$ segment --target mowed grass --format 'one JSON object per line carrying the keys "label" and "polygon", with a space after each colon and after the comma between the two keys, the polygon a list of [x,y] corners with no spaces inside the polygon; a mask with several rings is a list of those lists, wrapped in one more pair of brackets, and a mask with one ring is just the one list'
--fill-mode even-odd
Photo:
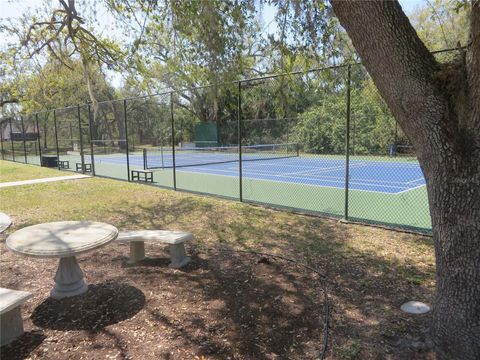
{"label": "mowed grass", "polygon": [[34,165],[28,165],[26,164],[22,165],[5,161],[0,161],[0,182],[7,182],[27,180],[33,179],[53,177],[60,176],[69,175],[68,173],[62,172],[55,169],[47,168],[42,167]]}
{"label": "mowed grass", "polygon": [[[432,239],[428,237],[351,224],[268,209],[231,201],[167,190],[140,184],[97,178],[84,179],[6,188],[0,188],[0,210],[13,218],[13,224],[8,233],[25,226],[43,222],[66,220],[91,220],[108,222],[122,230],[133,229],[174,229],[192,232],[196,238],[191,246],[200,249],[208,247],[250,250],[274,253],[297,259],[315,266],[325,275],[321,285],[327,289],[332,306],[329,340],[329,359],[362,359],[385,358],[389,354],[401,351],[402,339],[420,338],[431,315],[411,316],[403,313],[398,309],[402,303],[413,299],[432,303],[435,282],[435,265]],[[23,174],[22,178],[31,178],[57,171],[1,161],[1,174]]]}

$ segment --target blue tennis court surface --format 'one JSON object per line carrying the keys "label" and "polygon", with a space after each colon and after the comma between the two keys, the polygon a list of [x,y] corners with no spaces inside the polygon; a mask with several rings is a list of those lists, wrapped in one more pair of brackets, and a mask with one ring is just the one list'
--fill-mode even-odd
{"label": "blue tennis court surface", "polygon": [[[242,174],[244,179],[250,179],[317,186],[345,189],[345,160],[301,156],[278,159],[247,161],[243,161]],[[349,171],[349,186],[351,190],[356,190],[390,194],[400,194],[420,187],[425,186],[425,179],[417,162],[404,162],[365,160],[351,160]],[[176,168],[176,172],[184,172],[208,174],[220,176],[239,177],[238,161],[229,163],[211,164]],[[95,162],[100,162],[125,165],[126,161],[126,155],[95,156]],[[143,155],[129,155],[130,166],[143,168]]]}

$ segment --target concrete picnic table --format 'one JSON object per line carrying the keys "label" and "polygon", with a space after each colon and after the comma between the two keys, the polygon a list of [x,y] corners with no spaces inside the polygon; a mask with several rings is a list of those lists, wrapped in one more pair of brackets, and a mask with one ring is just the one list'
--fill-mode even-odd
{"label": "concrete picnic table", "polygon": [[0,234],[4,232],[11,224],[11,220],[9,216],[1,212],[0,213]]}
{"label": "concrete picnic table", "polygon": [[60,257],[58,268],[54,279],[56,283],[51,291],[51,298],[57,299],[78,295],[87,292],[87,286],[84,280],[84,275],[77,262],[76,255],[92,251],[109,243],[117,238],[118,234],[117,228],[111,225],[99,222],[85,221],[64,221],[58,222],[44,223],[23,228],[10,235],[6,241],[6,245],[9,250],[19,254],[33,257],[46,258]]}

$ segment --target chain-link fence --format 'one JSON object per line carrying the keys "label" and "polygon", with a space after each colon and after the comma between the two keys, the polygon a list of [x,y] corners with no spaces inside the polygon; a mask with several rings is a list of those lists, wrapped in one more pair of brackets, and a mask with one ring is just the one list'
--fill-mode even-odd
{"label": "chain-link fence", "polygon": [[3,119],[0,123],[2,159],[34,164],[129,181],[144,181],[153,185],[179,190],[207,194],[315,214],[429,233],[431,229],[425,181],[412,146],[397,124],[368,74],[360,63],[295,73],[263,77],[224,84],[172,91],[149,96],[110,101]]}

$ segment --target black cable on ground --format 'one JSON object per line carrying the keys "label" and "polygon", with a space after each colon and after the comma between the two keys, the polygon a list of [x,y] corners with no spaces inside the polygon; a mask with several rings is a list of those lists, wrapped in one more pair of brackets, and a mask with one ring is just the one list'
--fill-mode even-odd
{"label": "black cable on ground", "polygon": [[[214,248],[199,247],[196,249],[200,249],[204,251],[229,252],[252,254],[253,255],[277,258],[285,261],[290,262],[303,267],[315,273],[321,277],[321,278],[325,278],[325,275],[315,268],[291,258],[286,257],[279,255],[249,250],[222,249]],[[322,360],[324,359],[328,346],[328,331],[330,311],[330,305],[326,289],[323,286],[321,289],[324,295],[324,307],[323,330],[324,334],[323,339],[323,346],[319,354],[319,359]]]}

